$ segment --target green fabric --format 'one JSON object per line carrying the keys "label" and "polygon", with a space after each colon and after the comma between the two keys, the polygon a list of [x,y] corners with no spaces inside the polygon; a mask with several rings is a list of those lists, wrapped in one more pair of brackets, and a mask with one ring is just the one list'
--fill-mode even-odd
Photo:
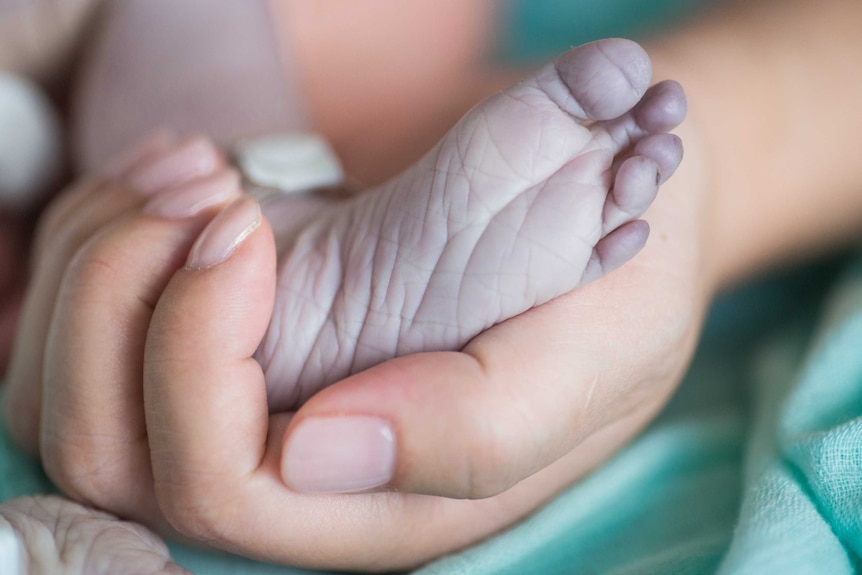
{"label": "green fabric", "polygon": [[[862,554],[862,260],[854,264],[829,263],[749,287],[723,299],[715,306],[697,355],[683,385],[660,417],[642,436],[601,469],[510,530],[475,547],[421,568],[421,575],[542,574],[761,574],[852,573]],[[510,4],[503,53],[532,59],[596,37],[640,33],[669,16],[684,13],[706,1],[588,0],[524,0]],[[37,464],[14,450],[0,430],[0,500],[53,490]],[[268,566],[231,556],[211,554],[174,546],[176,560],[200,575],[307,573],[297,569]]]}

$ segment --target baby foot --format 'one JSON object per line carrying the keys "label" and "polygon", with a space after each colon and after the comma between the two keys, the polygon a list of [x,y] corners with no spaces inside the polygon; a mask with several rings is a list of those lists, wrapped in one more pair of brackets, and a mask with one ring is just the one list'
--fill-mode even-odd
{"label": "baby foot", "polygon": [[272,322],[257,355],[266,372],[272,410],[296,407],[325,385],[394,357],[421,351],[456,350],[488,328],[603,275],[633,257],[645,243],[649,227],[638,219],[655,198],[658,185],[670,176],[682,158],[680,139],[666,133],[684,119],[686,98],[678,84],[666,81],[647,90],[651,74],[650,60],[638,44],[623,40],[604,40],[568,52],[534,76],[484,102],[467,114],[430,153],[408,170],[383,186],[326,210],[292,239],[288,250],[280,256],[277,299]]}
{"label": "baby foot", "polygon": [[0,503],[0,572],[12,574],[25,573],[49,573],[57,575],[109,575],[118,573],[142,575],[180,575],[189,573],[171,561],[169,550],[161,540],[144,527],[55,496],[35,496],[16,499]]}

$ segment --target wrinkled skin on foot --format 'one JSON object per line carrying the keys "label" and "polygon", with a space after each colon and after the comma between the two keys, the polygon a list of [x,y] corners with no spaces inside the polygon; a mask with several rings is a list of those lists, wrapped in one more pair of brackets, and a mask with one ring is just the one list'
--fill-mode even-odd
{"label": "wrinkled skin on foot", "polygon": [[323,207],[311,223],[280,215],[303,207],[291,199],[280,200],[284,205],[269,208],[276,235],[283,247],[275,313],[258,357],[266,369],[272,410],[297,407],[324,386],[389,359],[421,351],[457,350],[486,329],[604,275],[633,257],[644,246],[649,227],[638,219],[654,200],[659,184],[672,175],[683,155],[679,138],[668,134],[685,116],[685,98],[679,85],[667,81],[648,89],[652,70],[647,55],[633,41],[607,40],[577,48],[528,79],[477,106],[419,163],[393,180],[346,203]]}
{"label": "wrinkled skin on foot", "polygon": [[21,572],[30,575],[113,575],[121,573],[128,575],[179,575],[189,573],[171,561],[169,552],[164,543],[146,528],[138,524],[122,521],[109,514],[94,510],[55,496],[20,497],[0,504],[0,530],[12,529],[26,550],[25,567]]}

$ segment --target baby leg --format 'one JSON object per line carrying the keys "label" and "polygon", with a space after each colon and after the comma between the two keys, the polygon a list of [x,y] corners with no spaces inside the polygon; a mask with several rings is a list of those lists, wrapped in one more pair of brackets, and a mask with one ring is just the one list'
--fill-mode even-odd
{"label": "baby leg", "polygon": [[79,84],[74,126],[73,147],[77,166],[85,172],[98,169],[107,158],[158,128],[165,127],[181,133],[202,133],[222,144],[230,144],[242,138],[305,128],[305,114],[271,21],[269,3],[264,1],[206,0],[126,0],[108,5],[101,26],[89,47]]}

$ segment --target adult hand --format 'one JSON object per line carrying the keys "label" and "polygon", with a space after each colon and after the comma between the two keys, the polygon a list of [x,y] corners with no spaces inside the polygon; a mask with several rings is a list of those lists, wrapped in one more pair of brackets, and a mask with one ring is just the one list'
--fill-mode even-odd
{"label": "adult hand", "polygon": [[[345,379],[316,395],[295,414],[268,414],[262,370],[252,357],[266,328],[275,292],[275,249],[271,233],[250,199],[234,202],[210,222],[187,259],[191,243],[209,219],[233,197],[224,196],[192,217],[168,219],[146,209],[131,185],[103,184],[86,202],[68,203],[64,219],[43,228],[37,277],[52,277],[52,289],[34,290],[25,323],[40,326],[18,350],[44,388],[44,398],[33,403],[33,386],[12,380],[18,405],[35,404],[41,412],[41,451],[47,472],[65,492],[82,500],[165,531],[172,528],[193,539],[262,559],[315,567],[378,570],[409,567],[470,544],[518,520],[614,452],[656,413],[681,377],[693,347],[711,283],[703,267],[703,172],[694,138],[687,137],[689,158],[646,216],[654,234],[644,253],[615,273],[486,331],[461,351],[403,356]],[[307,495],[287,486],[297,474],[335,474],[341,481],[354,473],[391,473],[391,481],[378,493]],[[11,407],[7,416],[17,438],[32,443],[40,433],[26,422],[26,411]],[[56,300],[53,314],[43,312]]]}

